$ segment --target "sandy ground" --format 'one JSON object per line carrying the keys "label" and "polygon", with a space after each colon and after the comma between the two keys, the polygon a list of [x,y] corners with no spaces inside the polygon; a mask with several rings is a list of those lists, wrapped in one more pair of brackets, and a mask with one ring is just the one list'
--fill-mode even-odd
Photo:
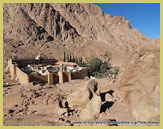
{"label": "sandy ground", "polygon": [[[69,116],[65,116],[61,117],[56,114],[55,110],[57,103],[59,99],[62,99],[74,91],[75,89],[84,85],[87,80],[72,80],[71,82],[67,82],[63,84],[51,85],[46,84],[42,86],[42,85],[39,84],[35,85],[21,85],[17,82],[10,80],[9,74],[8,76],[7,73],[4,77],[4,95],[3,93],[4,99],[4,126],[60,126],[64,125],[68,126],[81,125],[108,125],[110,124],[102,123],[104,124],[78,123],[82,121],[75,113]],[[135,121],[129,113],[128,108],[124,102],[119,99],[118,98],[115,102],[111,103],[106,107],[105,106],[105,110],[102,110],[99,117],[96,121],[108,122],[111,121]],[[99,86],[100,84],[101,95],[107,92],[114,92],[118,93],[117,89],[111,81],[107,78],[105,79],[97,79]]]}

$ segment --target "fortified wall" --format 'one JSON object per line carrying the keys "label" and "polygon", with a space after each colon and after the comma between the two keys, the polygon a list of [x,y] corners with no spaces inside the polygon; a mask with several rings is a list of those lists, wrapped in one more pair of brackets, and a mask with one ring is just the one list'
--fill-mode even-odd
{"label": "fortified wall", "polygon": [[[25,84],[33,82],[39,82],[51,84],[54,84],[68,82],[72,80],[79,79],[84,79],[87,75],[88,77],[88,69],[86,68],[77,67],[77,65],[76,63],[66,62],[57,62],[57,60],[53,59],[43,59],[39,60],[10,60],[8,61],[8,65],[5,71],[10,73],[12,81],[13,80],[18,80],[20,84]],[[71,67],[71,70],[65,70],[66,66]]]}

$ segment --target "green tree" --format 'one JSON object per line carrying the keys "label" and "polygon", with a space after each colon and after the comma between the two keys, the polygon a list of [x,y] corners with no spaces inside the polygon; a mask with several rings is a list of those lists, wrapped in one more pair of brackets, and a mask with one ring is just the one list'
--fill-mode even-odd
{"label": "green tree", "polygon": [[72,62],[75,62],[75,59],[73,54],[72,58]]}
{"label": "green tree", "polygon": [[102,73],[106,73],[109,68],[108,62],[105,61],[101,64],[100,69],[101,74]]}
{"label": "green tree", "polygon": [[79,62],[77,57],[75,57],[75,63],[78,64]]}
{"label": "green tree", "polygon": [[93,76],[97,74],[96,72],[100,72],[100,67],[102,63],[102,60],[98,58],[93,58],[88,62],[87,66],[88,64],[88,71],[91,76]]}
{"label": "green tree", "polygon": [[69,62],[69,54],[67,54],[67,58],[66,61]]}
{"label": "green tree", "polygon": [[70,53],[69,62],[72,62],[72,57]]}
{"label": "green tree", "polygon": [[[94,58],[90,58],[87,62],[88,72],[89,76],[93,76],[97,78],[103,78],[108,77],[112,78],[117,76],[119,69],[119,67],[115,67],[111,68],[111,64],[109,63],[111,58],[109,57],[110,58],[105,58],[104,62],[102,59],[101,59],[93,57]],[[104,57],[108,57],[107,52],[104,56]]]}
{"label": "green tree", "polygon": [[82,58],[79,58],[79,62],[82,63],[83,63],[83,62]]}
{"label": "green tree", "polygon": [[63,61],[66,62],[66,53],[64,51],[64,56]]}

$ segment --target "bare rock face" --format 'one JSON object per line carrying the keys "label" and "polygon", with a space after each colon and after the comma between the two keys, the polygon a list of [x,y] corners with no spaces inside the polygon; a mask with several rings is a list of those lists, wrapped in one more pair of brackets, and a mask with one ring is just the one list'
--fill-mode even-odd
{"label": "bare rock face", "polygon": [[[60,16],[60,12],[55,10],[51,4],[27,4],[23,5],[23,6],[30,15],[31,14],[38,24],[47,30],[47,32],[55,38],[60,40],[63,41],[70,39],[74,39],[74,38],[79,36],[79,35],[76,30],[76,29],[72,27],[66,19],[61,15]],[[37,16],[37,20],[36,18]]]}
{"label": "bare rock face", "polygon": [[81,111],[79,115],[81,119],[90,119],[94,120],[98,118],[100,113],[101,105],[102,102],[100,94],[100,90],[98,84],[94,79],[89,79],[83,87],[78,87],[78,89],[71,93],[67,98],[68,105],[71,109],[72,107],[75,108],[77,110]]}
{"label": "bare rock face", "polygon": [[[129,22],[125,17],[113,16],[106,14],[105,15],[99,7],[92,4],[74,4],[64,3],[62,4],[53,4],[52,6],[57,10],[75,27],[77,31],[83,38],[89,40],[85,42],[87,42],[87,46],[89,49],[88,42],[89,41],[93,42],[93,44],[90,43],[90,50],[89,48],[90,53],[86,50],[85,51],[86,47],[83,42],[82,52],[77,50],[75,54],[79,53],[79,55],[87,56],[85,55],[94,56],[90,54],[98,55],[100,54],[100,50],[105,51],[112,53],[113,57],[115,54],[114,61],[111,63],[115,64],[122,65],[121,60],[123,57],[123,62],[129,52],[133,51],[133,49],[142,45],[147,38],[137,30],[131,27]],[[94,48],[92,47],[97,46]],[[95,49],[96,51],[92,50]],[[105,46],[102,45],[105,44]]]}
{"label": "bare rock face", "polygon": [[98,82],[93,79],[91,79],[86,83],[88,84],[86,84],[89,91],[96,94],[98,96],[100,96],[100,88]]}
{"label": "bare rock face", "polygon": [[[7,6],[4,10],[8,15],[10,18],[11,19],[6,19],[4,18],[5,23],[4,28],[7,26],[8,29],[6,30],[4,30],[4,34],[5,38],[14,40],[14,42],[18,41],[22,41],[26,43],[27,44],[32,44],[38,41],[41,41],[46,42],[54,39],[53,38],[53,37],[49,35],[48,34],[46,30],[42,27],[37,24],[28,14],[28,13],[23,10],[25,9],[18,7],[20,6],[15,6],[10,8],[10,5],[9,7]],[[16,12],[15,13],[15,14],[12,13]],[[14,12],[9,12],[12,11]]]}
{"label": "bare rock face", "polygon": [[94,94],[98,96],[100,96],[100,92],[98,84],[95,80],[90,79],[90,81],[89,79],[83,87],[79,87],[75,90],[69,95],[67,97],[68,106],[72,108],[72,107],[77,108],[79,108],[80,106],[81,109],[85,107],[89,102],[92,98]]}
{"label": "bare rock face", "polygon": [[122,97],[126,103],[129,107],[131,113],[136,120],[153,121],[159,121],[160,113],[160,104],[159,106],[160,100],[160,51],[159,46],[160,40],[158,39],[154,39],[156,40],[149,40],[147,45],[143,46],[142,48],[138,50],[134,53],[132,55],[126,69],[122,71],[121,72],[118,78],[117,86],[118,86]]}
{"label": "bare rock face", "polygon": [[96,95],[97,94],[94,94],[92,99],[91,100],[86,106],[80,113],[80,115],[79,115],[81,119],[86,120],[94,120],[98,118],[100,113],[101,105],[102,104],[101,97]]}
{"label": "bare rock face", "polygon": [[88,89],[86,88],[88,87],[83,87],[85,86],[81,87],[70,94],[67,98],[68,106],[72,108],[85,107],[86,104],[90,101],[89,96],[90,98],[90,93]]}
{"label": "bare rock face", "polygon": [[[46,41],[51,41],[55,39],[53,38],[63,41],[67,40],[70,37],[74,39],[75,37],[79,36],[75,29],[66,21],[64,17],[61,16],[59,12],[54,9],[50,4],[16,4],[16,7],[15,4],[5,4],[4,8],[5,14],[8,14],[8,17],[12,17],[10,18],[4,18],[4,19],[6,26],[10,26],[17,27],[15,28],[11,28],[10,27],[11,31],[7,30],[6,35],[13,35],[18,34],[16,35],[21,36],[21,40],[23,41],[26,38],[30,40],[31,41],[35,41],[44,39]],[[46,37],[43,36],[46,35]],[[34,37],[34,38],[31,37],[35,36]],[[13,7],[10,6],[15,6]],[[14,15],[12,14],[15,13]]]}
{"label": "bare rock face", "polygon": [[125,17],[113,16],[103,13],[99,7],[92,4],[74,4],[70,3],[54,4],[43,3],[39,4],[38,3],[32,4],[4,4],[3,10],[4,16],[3,20],[4,22],[4,52],[5,58],[9,58],[10,56],[17,55],[21,57],[26,57],[30,55],[37,55],[40,51],[49,57],[62,58],[64,51],[73,55],[84,58],[92,56],[96,56],[98,57],[106,52],[112,53],[112,64],[114,65],[123,66],[124,62],[132,51],[138,48],[144,44],[147,38],[137,30],[132,28],[129,22]]}
{"label": "bare rock face", "polygon": [[[58,10],[59,11],[60,11],[63,16],[70,21],[70,23],[74,25],[75,28],[77,28],[78,32],[85,37],[87,37],[92,40],[101,40],[103,41],[107,39],[105,34],[107,33],[108,36],[112,36],[112,34],[107,30],[109,29],[105,27],[112,26],[117,26],[127,28],[127,29],[130,28],[130,25],[126,18],[117,16],[115,17],[110,16],[112,15],[107,15],[103,13],[101,9],[99,7],[92,4],[72,4],[68,3],[64,4],[53,4],[52,6]],[[92,23],[94,24],[89,24]],[[88,17],[89,16],[91,17]]]}

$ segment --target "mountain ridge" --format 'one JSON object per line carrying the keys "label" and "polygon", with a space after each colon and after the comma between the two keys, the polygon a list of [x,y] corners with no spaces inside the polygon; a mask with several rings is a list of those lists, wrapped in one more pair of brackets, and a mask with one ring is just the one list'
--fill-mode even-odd
{"label": "mountain ridge", "polygon": [[[118,65],[122,66],[123,62],[122,58],[125,59],[127,55],[144,44],[150,39],[144,36],[141,32],[131,27],[129,21],[125,17],[113,16],[104,13],[98,6],[91,4],[51,4],[45,3],[37,4],[39,3],[34,4],[4,4],[4,42],[8,40],[12,41],[12,43],[5,43],[4,48],[7,59],[9,56],[23,54],[20,56],[25,57],[30,56],[16,51],[22,51],[20,50],[15,50],[14,44],[19,44],[19,42],[23,42],[24,45],[18,48],[29,51],[31,56],[36,56],[40,51],[44,53],[50,57],[54,57],[59,59],[63,58],[63,52],[66,51],[66,52],[83,58],[87,58],[91,56],[95,56],[99,57],[106,52],[112,53],[112,61],[113,65]],[[29,20],[24,16],[20,14],[23,13],[30,17],[36,24],[23,22],[18,19]],[[33,51],[28,50],[27,44],[32,46]],[[13,49],[14,53],[7,51],[8,47],[9,48]],[[48,46],[48,50],[44,49]],[[48,54],[48,52],[51,53],[53,54]],[[83,50],[83,52],[80,51]]]}

